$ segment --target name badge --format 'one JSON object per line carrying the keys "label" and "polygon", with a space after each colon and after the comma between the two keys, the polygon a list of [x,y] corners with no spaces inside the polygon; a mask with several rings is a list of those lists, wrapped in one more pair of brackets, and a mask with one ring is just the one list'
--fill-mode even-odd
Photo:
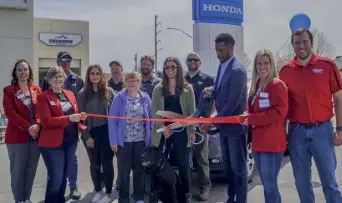
{"label": "name badge", "polygon": [[26,105],[29,105],[30,103],[30,99],[26,99],[22,102]]}
{"label": "name badge", "polygon": [[50,105],[53,106],[57,104],[53,101],[50,101]]}
{"label": "name badge", "polygon": [[260,95],[261,98],[269,98],[269,93],[263,92],[261,92]]}
{"label": "name badge", "polygon": [[261,108],[265,108],[270,107],[270,104],[269,99],[262,99],[264,100],[259,100],[259,107]]}
{"label": "name badge", "polygon": [[17,97],[20,101],[23,97],[24,99],[24,94],[22,93],[20,94],[18,94]]}

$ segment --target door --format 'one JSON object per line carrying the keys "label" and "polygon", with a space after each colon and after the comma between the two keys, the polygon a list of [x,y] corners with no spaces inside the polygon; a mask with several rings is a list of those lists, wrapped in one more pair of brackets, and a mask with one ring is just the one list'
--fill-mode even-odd
{"label": "door", "polygon": [[[41,58],[38,60],[39,74],[39,84],[41,84],[47,73],[50,68],[55,66],[57,65],[56,60],[57,59],[51,59]],[[81,75],[81,60],[79,59],[73,59],[70,66],[71,71],[78,75]]]}

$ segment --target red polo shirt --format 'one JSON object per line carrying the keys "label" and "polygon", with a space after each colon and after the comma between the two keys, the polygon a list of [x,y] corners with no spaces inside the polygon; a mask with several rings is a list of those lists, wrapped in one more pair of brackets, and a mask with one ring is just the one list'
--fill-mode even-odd
{"label": "red polo shirt", "polygon": [[339,71],[334,61],[328,58],[319,56],[312,54],[310,61],[306,66],[301,66],[296,63],[296,57],[284,65],[281,69],[280,74],[280,79],[288,86],[289,102],[289,108],[287,117],[291,122],[307,124],[321,122],[331,119],[333,116],[332,95],[342,89],[342,83]]}

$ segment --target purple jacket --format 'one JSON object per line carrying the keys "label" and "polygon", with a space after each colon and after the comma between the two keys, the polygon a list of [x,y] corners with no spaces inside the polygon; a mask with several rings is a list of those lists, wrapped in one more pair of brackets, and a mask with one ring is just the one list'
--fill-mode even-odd
{"label": "purple jacket", "polygon": [[[110,145],[118,145],[122,147],[124,146],[124,142],[125,128],[126,120],[120,119],[110,118],[108,121],[109,135]],[[114,99],[111,106],[109,114],[111,116],[118,116],[125,117],[125,111],[127,100],[128,91],[126,90],[117,94]],[[139,96],[140,94],[141,99],[144,109],[144,117],[146,118],[150,118],[152,117],[151,106],[151,100],[147,94],[143,92],[139,91],[138,92]],[[145,121],[145,134],[146,132],[145,141],[146,145],[150,145],[151,134],[153,123],[152,121]]]}

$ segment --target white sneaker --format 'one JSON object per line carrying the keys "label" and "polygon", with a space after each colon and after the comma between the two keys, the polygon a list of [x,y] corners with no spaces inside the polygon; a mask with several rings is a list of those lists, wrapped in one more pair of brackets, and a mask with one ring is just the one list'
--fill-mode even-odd
{"label": "white sneaker", "polygon": [[140,200],[135,203],[144,203],[144,201]]}
{"label": "white sneaker", "polygon": [[102,197],[100,193],[95,193],[97,194],[93,197],[92,202],[92,203],[96,203],[99,202],[99,201],[101,198]]}
{"label": "white sneaker", "polygon": [[110,203],[111,202],[110,198],[106,195],[104,196],[103,197],[100,201],[97,202],[100,203]]}
{"label": "white sneaker", "polygon": [[33,203],[29,200],[27,200],[23,203]]}

